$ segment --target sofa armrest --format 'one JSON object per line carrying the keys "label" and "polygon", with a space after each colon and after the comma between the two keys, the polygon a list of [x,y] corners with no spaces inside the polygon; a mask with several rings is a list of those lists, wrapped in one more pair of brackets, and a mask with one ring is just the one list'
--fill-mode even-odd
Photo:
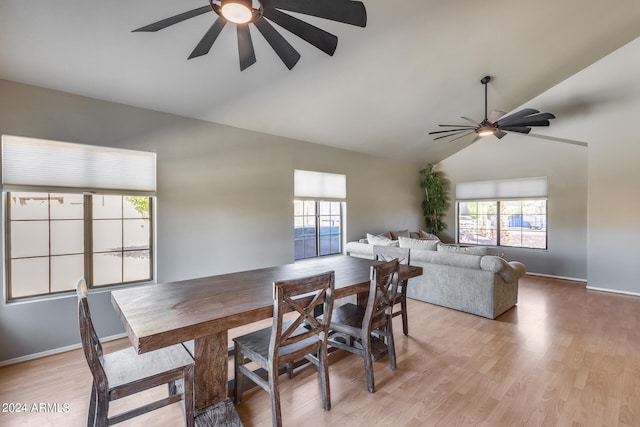
{"label": "sofa armrest", "polygon": [[516,261],[507,262],[503,258],[491,255],[482,257],[480,264],[481,269],[495,273],[500,275],[505,282],[511,283],[517,280],[526,273],[526,267],[523,263]]}

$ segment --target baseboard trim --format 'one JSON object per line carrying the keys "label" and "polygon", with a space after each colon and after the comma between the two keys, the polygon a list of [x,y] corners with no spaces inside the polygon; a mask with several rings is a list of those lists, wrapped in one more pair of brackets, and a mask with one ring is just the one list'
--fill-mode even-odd
{"label": "baseboard trim", "polygon": [[612,289],[587,286],[586,289],[589,290],[603,292],[619,294],[631,296],[635,296],[639,297],[640,293],[634,292],[616,290]]}
{"label": "baseboard trim", "polygon": [[[45,351],[27,355],[3,361],[0,361],[0,367],[11,365],[44,357],[62,353],[69,351],[77,349],[82,348],[81,343],[71,345],[57,348]],[[124,333],[119,334],[99,339],[103,342],[106,342],[122,338],[128,336]]]}
{"label": "baseboard trim", "polygon": [[530,272],[525,273],[528,275],[544,277],[563,280],[574,281],[579,282],[586,283],[588,282],[586,279],[576,278],[561,276],[553,275],[538,273]]}

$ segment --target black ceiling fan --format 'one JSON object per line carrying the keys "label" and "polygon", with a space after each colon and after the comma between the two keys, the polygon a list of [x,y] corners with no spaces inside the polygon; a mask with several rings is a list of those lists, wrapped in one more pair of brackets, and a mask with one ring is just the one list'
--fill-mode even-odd
{"label": "black ceiling fan", "polygon": [[252,0],[209,0],[209,5],[188,11],[133,30],[135,32],[154,32],[194,17],[213,11],[217,16],[211,26],[191,53],[189,59],[207,54],[227,22],[236,25],[240,66],[241,71],[254,64],[256,60],[249,24],[253,24],[271,46],[288,69],[292,69],[300,59],[300,55],[269,21],[296,35],[329,55],[333,55],[337,46],[337,37],[334,35],[282,11],[284,10],[322,18],[365,28],[367,20],[366,10],[362,2],[349,0],[255,0],[255,8]]}
{"label": "black ceiling fan", "polygon": [[[500,139],[507,135],[507,132],[513,132],[529,134],[532,126],[549,126],[549,120],[556,117],[550,113],[542,113],[536,109],[526,108],[522,110],[511,114],[505,117],[506,113],[502,111],[493,111],[487,117],[487,85],[491,80],[491,76],[486,76],[480,80],[485,88],[485,118],[479,123],[467,117],[460,117],[474,124],[472,125],[438,125],[442,127],[449,127],[454,128],[446,130],[429,132],[429,134],[444,134],[434,138],[434,140],[456,136],[450,142],[475,133],[473,142],[482,137],[493,135]],[[532,134],[531,136],[546,138],[545,136]],[[554,140],[560,140],[558,137]],[[580,143],[577,145],[584,145]]]}

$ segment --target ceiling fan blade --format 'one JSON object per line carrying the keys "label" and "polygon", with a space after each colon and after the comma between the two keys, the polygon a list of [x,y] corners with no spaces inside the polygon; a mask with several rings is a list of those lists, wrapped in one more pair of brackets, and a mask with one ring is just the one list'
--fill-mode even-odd
{"label": "ceiling fan blade", "polygon": [[[525,122],[520,122],[507,125],[507,127],[518,127],[545,126],[549,126],[550,122],[547,120],[541,120],[537,121]],[[497,127],[504,128],[504,126],[503,126],[499,126]]]}
{"label": "ceiling fan blade", "polygon": [[264,12],[264,16],[294,34],[331,56],[333,55],[337,47],[338,40],[336,36],[321,29],[275,9],[269,9],[265,8]]}
{"label": "ceiling fan blade", "polygon": [[300,55],[286,39],[265,19],[259,19],[254,22],[256,27],[261,33],[290,71],[294,67],[300,58]]}
{"label": "ceiling fan blade", "polygon": [[449,134],[436,137],[432,140],[436,140],[451,137],[459,134],[465,132],[470,132],[467,130],[459,130],[459,131]]}
{"label": "ceiling fan blade", "polygon": [[473,129],[477,126],[463,125],[456,125],[442,124],[437,125],[440,127],[453,127],[464,128]]}
{"label": "ceiling fan blade", "polygon": [[465,128],[449,129],[450,130],[434,131],[428,133],[431,134],[436,134],[453,132],[464,131],[469,131],[475,129],[473,128],[469,128],[463,127]]}
{"label": "ceiling fan blade", "polygon": [[[529,126],[548,126],[549,124],[548,119],[553,119],[556,117],[552,114],[548,113],[539,113],[541,114],[536,114],[519,118],[515,120],[499,120],[497,123],[498,126],[518,126],[522,125]],[[542,123],[540,124],[533,124],[535,123]]]}
{"label": "ceiling fan blade", "polygon": [[367,16],[365,7],[363,3],[359,1],[341,0],[324,0],[320,1],[298,0],[273,0],[269,3],[269,7],[276,8],[318,17],[361,27],[365,27],[367,22]]}
{"label": "ceiling fan blade", "polygon": [[255,53],[248,24],[237,24],[237,30],[238,46],[240,66],[240,70],[242,71],[255,63],[256,61]]}
{"label": "ceiling fan blade", "polygon": [[523,133],[528,134],[531,130],[532,129],[528,127],[518,126],[509,126],[505,127],[500,127],[500,130],[505,131]]}
{"label": "ceiling fan blade", "polygon": [[471,134],[475,133],[474,131],[470,131],[470,132],[465,133],[447,142],[452,142],[462,138]]}
{"label": "ceiling fan blade", "polygon": [[576,145],[584,147],[588,147],[588,143],[581,141],[574,140],[556,137],[544,135],[529,133],[528,136],[552,141],[570,144]]}
{"label": "ceiling fan blade", "polygon": [[204,55],[206,55],[210,50],[213,44],[224,27],[226,23],[226,21],[220,18],[217,18],[188,57],[190,59]]}
{"label": "ceiling fan blade", "polygon": [[540,111],[534,109],[528,108],[526,108],[522,110],[507,116],[500,119],[499,122],[506,123],[514,123],[525,117],[540,113]]}
{"label": "ceiling fan blade", "polygon": [[507,133],[499,129],[495,129],[497,130],[494,133],[494,137],[495,135],[498,139],[502,139],[505,135],[506,137]]}
{"label": "ceiling fan blade", "polygon": [[139,28],[132,31],[133,32],[154,32],[165,28],[193,17],[197,16],[213,10],[210,6],[204,6],[199,8],[195,9],[173,16]]}
{"label": "ceiling fan blade", "polygon": [[493,110],[495,111],[492,111],[488,118],[488,122],[492,124],[494,123],[506,114],[506,112],[497,110]]}
{"label": "ceiling fan blade", "polygon": [[461,117],[463,119],[473,123],[478,126],[481,126],[481,124],[467,117],[463,117],[465,116]]}

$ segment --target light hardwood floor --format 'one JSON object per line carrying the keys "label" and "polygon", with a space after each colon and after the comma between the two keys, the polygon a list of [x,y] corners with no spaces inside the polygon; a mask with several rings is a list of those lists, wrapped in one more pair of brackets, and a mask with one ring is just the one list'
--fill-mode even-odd
{"label": "light hardwood floor", "polygon": [[[386,357],[374,364],[377,391],[373,394],[366,392],[362,362],[359,357],[343,354],[333,358],[330,368],[332,410],[325,413],[321,408],[319,386],[315,370],[305,370],[291,380],[281,377],[282,416],[285,426],[362,426],[383,425],[402,426],[469,425],[492,426],[640,426],[640,298],[586,290],[584,283],[525,276],[521,281],[518,306],[494,321],[413,300],[409,301],[410,337],[403,337],[400,317],[394,322],[398,361],[398,370],[390,371]],[[79,350],[0,368],[0,403],[27,404],[27,413],[0,413],[0,426],[85,426],[91,379],[83,354]],[[237,410],[246,426],[270,426],[269,396],[259,388],[246,393]],[[174,405],[121,424],[125,426],[180,426],[182,414],[179,406]],[[34,404],[68,404],[68,411],[32,412]],[[126,339],[105,344],[106,352],[129,345]],[[153,390],[152,395],[165,391]]]}

